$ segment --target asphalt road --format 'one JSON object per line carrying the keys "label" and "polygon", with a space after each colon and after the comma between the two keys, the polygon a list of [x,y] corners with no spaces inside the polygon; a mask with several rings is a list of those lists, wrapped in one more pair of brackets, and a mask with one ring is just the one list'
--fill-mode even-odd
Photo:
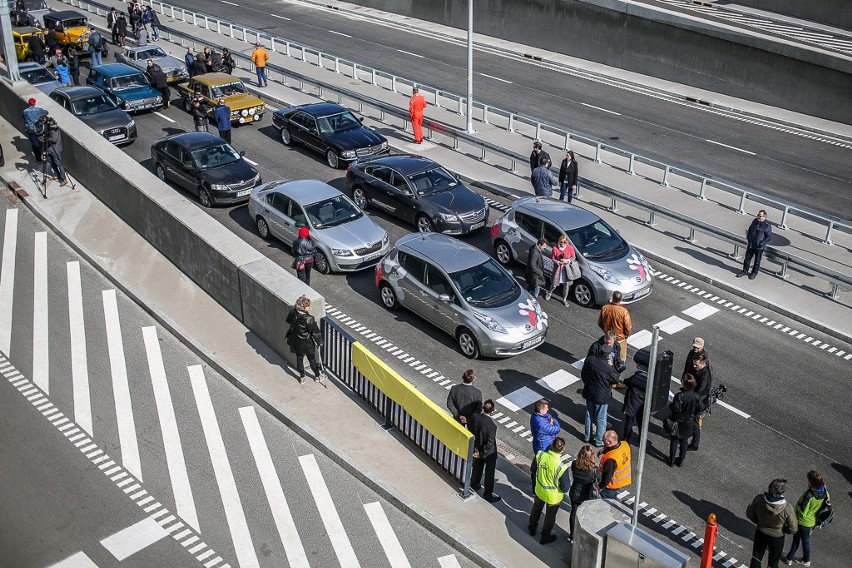
{"label": "asphalt road", "polygon": [[[751,527],[744,515],[745,505],[776,476],[789,478],[792,498],[803,488],[804,475],[811,467],[825,472],[837,504],[849,503],[852,471],[849,464],[851,425],[842,419],[850,361],[832,354],[839,350],[852,351],[849,345],[697,282],[668,269],[668,276],[697,287],[691,291],[660,278],[651,296],[630,307],[636,333],[677,315],[686,327],[664,334],[662,347],[675,351],[675,374],[679,374],[693,336],[705,337],[717,378],[730,388],[726,399],[738,412],[719,407],[707,421],[700,452],[691,453],[684,469],[671,470],[663,463],[669,447],[657,422],[653,427],[643,499],[679,522],[699,532],[708,513],[715,512],[721,519],[723,547],[741,558],[750,547]],[[553,393],[534,383],[540,378],[560,371],[578,377],[580,372],[571,366],[600,334],[595,323],[598,311],[571,305],[568,309],[553,300],[544,304],[551,322],[547,343],[537,350],[508,360],[467,360],[457,351],[454,340],[408,312],[388,313],[379,302],[372,271],[324,276],[314,272],[311,283],[332,305],[374,332],[393,341],[397,347],[454,382],[466,368],[474,367],[485,398],[513,398],[524,386],[551,400],[569,440],[568,449],[575,454],[580,445],[584,405],[578,382]],[[329,169],[322,158],[298,148],[283,147],[267,116],[260,125],[238,128],[233,132],[234,145],[259,166],[265,180],[315,178],[345,190],[343,172]],[[172,123],[154,113],[137,117],[141,138],[125,151],[150,168],[149,144],[163,134],[192,128],[189,116],[176,106],[163,113]],[[261,241],[244,206],[207,210],[215,218],[280,265],[288,267],[292,259],[286,244]],[[372,348],[439,404],[445,403],[447,387],[403,362],[408,357],[391,355],[376,345]],[[831,565],[841,565],[852,551],[847,522],[840,519],[817,537],[816,545],[831,538],[836,546],[821,546],[819,554]],[[505,451],[521,464],[529,463],[529,443],[509,428],[501,428],[498,434]],[[389,231],[392,242],[414,229],[370,208],[369,215]],[[514,412],[504,404],[497,405],[504,418],[521,425],[529,424],[529,403]],[[490,252],[488,232],[484,230],[463,239]],[[703,303],[719,310],[700,319],[683,312]],[[621,431],[620,394],[610,407],[610,420]],[[696,295],[699,288],[720,296],[722,303]],[[491,210],[491,223],[500,212]]]}
{"label": "asphalt road", "polygon": [[[474,99],[500,108],[509,109],[652,156],[753,188],[765,193],[847,219],[852,219],[852,162],[850,148],[763,125],[756,121],[735,119],[726,113],[696,105],[677,103],[547,69],[523,59],[511,59],[476,50],[474,57]],[[368,18],[354,18],[334,10],[323,10],[296,2],[249,0],[223,3],[198,0],[181,0],[178,5],[241,23],[269,33],[455,93],[466,93],[466,47],[417,34],[410,19],[398,27],[383,26]]]}

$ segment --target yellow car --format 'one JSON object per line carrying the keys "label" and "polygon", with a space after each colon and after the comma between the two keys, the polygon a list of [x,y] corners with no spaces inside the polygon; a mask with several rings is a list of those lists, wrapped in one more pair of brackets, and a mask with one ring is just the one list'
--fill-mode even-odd
{"label": "yellow car", "polygon": [[187,82],[179,84],[177,88],[183,100],[184,106],[187,112],[191,112],[193,98],[200,97],[206,105],[213,107],[217,106],[219,98],[224,98],[227,105],[231,110],[231,121],[242,124],[260,121],[265,110],[265,105],[260,98],[248,92],[241,80],[229,74],[215,72],[194,76]]}
{"label": "yellow car", "polygon": [[31,52],[29,44],[29,38],[33,35],[39,36],[44,43],[44,36],[40,29],[28,26],[14,27],[12,33],[15,50],[18,61],[24,62],[31,60]]}
{"label": "yellow car", "polygon": [[80,55],[88,53],[88,38],[90,34],[87,17],[78,11],[67,11],[51,12],[44,14],[43,20],[45,28],[55,30],[60,44],[64,46],[74,45],[77,49]]}

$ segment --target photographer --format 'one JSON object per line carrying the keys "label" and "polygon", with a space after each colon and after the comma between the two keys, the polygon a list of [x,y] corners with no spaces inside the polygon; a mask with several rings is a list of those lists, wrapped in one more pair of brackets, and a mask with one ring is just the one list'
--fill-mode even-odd
{"label": "photographer", "polygon": [[199,97],[195,97],[192,102],[191,113],[196,131],[201,132],[208,132],[208,119],[210,112],[206,105],[202,105],[203,100]]}
{"label": "photographer", "polygon": [[55,178],[60,181],[60,186],[64,186],[68,184],[64,167],[61,160],[62,145],[61,134],[57,123],[48,115],[44,115],[39,118],[34,125],[34,130],[42,147],[42,162],[49,161],[55,174]]}
{"label": "photographer", "polygon": [[37,161],[42,161],[43,157],[43,148],[35,129],[36,122],[49,113],[46,110],[36,106],[36,99],[31,97],[28,101],[28,107],[24,109],[23,114],[27,135],[32,147],[33,153]]}

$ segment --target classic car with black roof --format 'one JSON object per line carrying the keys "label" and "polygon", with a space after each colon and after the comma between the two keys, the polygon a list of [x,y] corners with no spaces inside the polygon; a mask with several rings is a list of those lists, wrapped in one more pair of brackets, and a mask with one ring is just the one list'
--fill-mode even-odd
{"label": "classic car with black roof", "polygon": [[67,86],[58,88],[50,94],[50,98],[74,115],[113,144],[119,145],[131,143],[137,138],[137,130],[135,122],[126,111],[119,108],[112,99],[99,89],[91,86]]}
{"label": "classic car with black roof", "polygon": [[83,14],[79,12],[71,10],[57,11],[45,13],[42,18],[46,29],[55,31],[60,44],[64,47],[74,45],[78,51],[79,56],[88,55],[88,39],[90,34],[88,22],[88,18]]}
{"label": "classic car with black roof", "polygon": [[149,79],[146,74],[128,65],[120,63],[111,63],[94,67],[87,78],[86,83],[102,90],[108,94],[120,108],[132,113],[148,110],[155,110],[160,108],[164,105],[161,93],[151,85]]}

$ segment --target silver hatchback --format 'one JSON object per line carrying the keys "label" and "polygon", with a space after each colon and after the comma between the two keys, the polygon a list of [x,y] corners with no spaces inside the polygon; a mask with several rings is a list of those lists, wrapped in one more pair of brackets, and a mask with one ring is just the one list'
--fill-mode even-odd
{"label": "silver hatchback", "polygon": [[482,355],[492,357],[510,357],[535,348],[544,342],[548,328],[547,315],[534,298],[515,281],[514,277],[483,251],[448,236],[435,233],[414,233],[401,238],[376,268],[376,283],[383,306],[392,310],[402,306],[417,314],[455,338],[462,354],[471,359]]}
{"label": "silver hatchback", "polygon": [[[508,212],[496,221],[490,230],[497,260],[506,267],[514,261],[525,263],[529,249],[541,236],[546,239],[550,247],[556,243],[560,234],[566,234],[576,253],[582,277],[573,284],[572,293],[576,302],[583,306],[603,305],[609,302],[614,291],[622,291],[624,303],[629,303],[647,296],[653,288],[653,280],[647,260],[641,252],[630,245],[610,226],[598,216],[580,207],[550,198],[526,197],[513,202]],[[547,275],[552,271],[552,262],[546,253],[544,265]]]}

